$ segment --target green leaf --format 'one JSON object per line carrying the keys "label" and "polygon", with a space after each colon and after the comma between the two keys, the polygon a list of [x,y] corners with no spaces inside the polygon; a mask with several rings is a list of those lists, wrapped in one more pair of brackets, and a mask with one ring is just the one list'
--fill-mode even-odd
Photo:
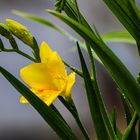
{"label": "green leaf", "polygon": [[[93,78],[92,80],[94,89],[95,91],[97,103],[99,106],[99,108],[102,114],[103,119],[111,139],[114,139],[112,140],[116,139],[116,136],[113,130],[113,128],[111,124],[111,122],[109,118],[108,114],[103,101],[101,96],[97,81],[96,76],[96,69],[95,67],[93,54],[89,43],[86,39],[85,42],[86,46],[90,61],[91,65],[92,78]],[[85,21],[83,16],[81,14],[79,10],[79,8],[76,0],[74,0],[75,10],[75,12],[77,16],[77,21],[83,25],[88,26],[86,27],[90,29],[90,27],[89,27],[87,22]],[[102,39],[101,38],[96,28],[97,27],[94,27],[95,33],[98,37],[98,38]]]}
{"label": "green leaf", "polygon": [[[85,85],[88,101],[90,109],[90,111],[94,125],[98,140],[103,140],[104,138],[109,139],[110,139],[110,136],[109,136],[104,122],[101,111],[100,110],[97,98],[94,87],[93,86],[91,78],[86,65],[81,51],[79,45],[77,45],[78,47],[78,51],[80,59],[82,69],[84,78]],[[115,140],[115,138],[113,139]]]}
{"label": "green leaf", "polygon": [[140,93],[140,88],[136,81],[129,71],[128,70],[115,54],[108,48],[104,42],[103,42],[97,37],[89,30],[84,26],[78,23],[72,19],[68,17],[51,10],[49,12],[53,15],[57,17],[67,24],[74,30],[82,37],[87,41],[89,42],[92,48],[98,56],[110,73],[112,77],[128,99],[129,99],[133,106],[136,110],[140,118]]}
{"label": "green leaf", "polygon": [[[138,120],[138,116],[136,112],[135,112],[133,116],[131,121],[130,122],[130,123],[126,129],[124,134],[122,138],[122,140],[129,140],[130,139],[131,140],[132,136],[131,138],[131,134],[133,133],[133,129],[134,130]],[[133,137],[133,139],[134,139],[134,138]]]}
{"label": "green leaf", "polygon": [[13,13],[24,18],[37,22],[43,25],[48,26],[48,27],[53,29],[57,31],[67,37],[71,40],[75,42],[79,40],[75,38],[70,34],[68,32],[57,26],[51,22],[42,18],[35,15],[34,15],[27,13],[15,10],[14,9]]}
{"label": "green leaf", "polygon": [[111,138],[112,140],[116,139],[115,131],[113,129],[110,118],[109,117],[108,113],[103,100],[101,96],[100,89],[99,89],[97,80],[95,64],[93,63],[95,63],[94,60],[90,46],[88,42],[86,42],[88,52],[92,68],[92,80],[93,86],[95,90],[96,98],[98,99],[96,99],[98,103],[100,110],[102,114],[102,116],[104,120],[104,122]]}
{"label": "green leaf", "polygon": [[[131,35],[129,32],[123,31],[116,31],[112,32],[108,32],[102,35],[101,36],[102,40],[106,43],[129,43],[135,45],[136,45],[136,41],[135,40]],[[101,60],[100,59],[94,51],[93,54],[93,55],[96,60],[102,64]],[[80,42],[80,46],[83,48],[87,51],[85,43],[82,44],[82,47]]]}
{"label": "green leaf", "polygon": [[138,140],[140,140],[140,120],[138,123]]}
{"label": "green leaf", "polygon": [[[27,13],[16,10],[14,10],[13,13],[17,15],[27,19],[32,20],[46,26],[48,26],[48,27],[53,29],[57,31],[68,38],[70,40],[76,42],[78,41],[81,47],[83,47],[86,51],[86,48],[85,43],[80,42],[79,40],[75,38],[70,34],[68,32],[57,26],[51,22],[35,15],[34,15]],[[94,53],[93,54],[95,58],[96,59],[101,63],[102,63],[98,56]]]}
{"label": "green leaf", "polygon": [[[134,0],[103,0],[110,9],[119,20],[134,38],[137,41],[135,42],[139,42],[140,34],[140,13],[138,8]],[[140,55],[140,46],[138,46],[139,53]]]}
{"label": "green leaf", "polygon": [[66,1],[64,0],[56,0],[54,4],[55,8],[55,10],[61,13],[64,8],[65,4]]}
{"label": "green leaf", "polygon": [[133,112],[133,109],[132,109],[130,104],[128,100],[127,100],[123,94],[122,92],[121,94],[121,98],[123,105],[125,113],[125,115],[126,121],[128,126],[132,118],[131,112]]}
{"label": "green leaf", "polygon": [[[121,92],[121,97],[124,109],[125,113],[126,123],[127,121],[127,127],[132,119],[132,115],[130,114],[134,111],[133,110],[130,104],[126,98],[124,97],[122,93]],[[133,140],[131,139],[136,140],[137,140],[135,129],[132,129],[129,134],[129,138],[126,140]]]}
{"label": "green leaf", "polygon": [[72,99],[73,98],[68,98],[70,99],[66,100],[61,96],[58,97],[59,99],[63,104],[70,112],[74,118],[81,131],[82,132],[84,137],[85,137],[85,140],[90,140],[90,138],[87,131],[83,125],[80,119],[78,112],[74,103]]}
{"label": "green leaf", "polygon": [[118,128],[117,129],[117,136],[118,140],[122,140],[122,134]]}
{"label": "green leaf", "polygon": [[74,134],[71,129],[65,121],[61,118],[59,114],[57,114],[54,110],[49,107],[30,90],[17,79],[11,74],[6,70],[4,68],[0,67],[0,71],[7,80],[22,94],[29,102],[38,112],[44,119],[52,128],[57,134],[59,137],[65,140],[77,140],[76,136]]}
{"label": "green leaf", "polygon": [[111,42],[126,43],[135,44],[136,46],[136,41],[135,40],[131,35],[129,32],[123,31],[113,31],[115,32],[110,32],[106,33],[101,36],[103,40],[103,41],[108,43],[109,42],[110,43]]}
{"label": "green leaf", "polygon": [[122,140],[122,135],[120,131],[117,126],[117,111],[115,106],[112,111],[111,119],[113,128],[116,135],[118,139],[118,140]]}
{"label": "green leaf", "polygon": [[76,2],[76,0],[66,0],[66,1],[64,9],[65,13],[70,17],[76,21],[78,21],[79,20],[79,16],[80,16],[80,22],[91,31],[92,31],[92,29],[85,19],[79,11],[77,14],[77,5],[75,4]]}
{"label": "green leaf", "polygon": [[116,118],[116,108],[114,106],[112,113],[111,119],[113,128],[115,133],[117,133]]}

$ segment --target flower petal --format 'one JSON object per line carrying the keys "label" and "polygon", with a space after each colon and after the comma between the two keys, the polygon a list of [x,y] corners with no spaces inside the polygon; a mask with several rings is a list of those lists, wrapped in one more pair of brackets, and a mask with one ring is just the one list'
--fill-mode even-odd
{"label": "flower petal", "polygon": [[48,106],[52,104],[55,99],[60,95],[61,91],[45,90],[40,94],[39,95],[39,96]]}
{"label": "flower petal", "polygon": [[58,90],[58,85],[56,85],[56,83],[52,77],[51,76],[49,71],[48,70],[48,65],[45,63],[34,63],[36,64],[32,64],[25,67],[20,70],[20,75],[21,77],[24,81],[25,82],[32,88],[38,90],[46,89],[53,90]]}
{"label": "flower petal", "polygon": [[21,103],[26,104],[28,103],[27,99],[23,96],[21,96],[20,101]]}
{"label": "flower petal", "polygon": [[[49,106],[51,105],[56,98],[60,95],[60,91],[49,90],[45,90],[40,92],[38,91],[34,92],[37,96]],[[24,104],[27,104],[28,102],[26,98],[22,96],[20,99],[20,102]]]}
{"label": "flower petal", "polygon": [[46,42],[42,42],[41,46],[40,47],[40,55],[41,61],[42,63],[46,63],[48,58],[50,57],[53,52],[49,47],[49,46]]}
{"label": "flower petal", "polygon": [[64,95],[64,96],[69,97],[67,96],[71,96],[71,91],[75,82],[76,76],[75,72],[73,72],[68,76],[66,88]]}
{"label": "flower petal", "polygon": [[61,59],[57,53],[55,52],[53,52],[49,58],[47,62],[48,63],[38,63],[32,64],[23,68],[20,70],[20,74],[22,78],[31,88],[39,90],[45,89],[52,90],[61,90],[65,87],[67,78],[67,75],[65,67]]}
{"label": "flower petal", "polygon": [[63,77],[66,77],[67,75],[67,74],[64,64],[61,59],[57,52],[55,51],[53,51],[51,50],[46,42],[42,42],[41,46],[40,47],[40,53],[41,61],[42,63],[46,63],[48,64],[50,69],[51,69],[51,71],[53,70],[58,73],[60,73],[58,72],[62,73]]}
{"label": "flower petal", "polygon": [[48,67],[48,71],[53,74],[51,75],[56,78],[58,78],[61,79],[59,78],[66,79],[67,77],[67,72],[65,68],[64,64],[59,56],[57,52],[53,52],[49,58],[47,62]]}

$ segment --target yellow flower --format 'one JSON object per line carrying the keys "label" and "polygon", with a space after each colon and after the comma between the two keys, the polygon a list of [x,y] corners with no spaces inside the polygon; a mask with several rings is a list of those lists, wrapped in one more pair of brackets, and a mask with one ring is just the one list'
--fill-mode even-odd
{"label": "yellow flower", "polygon": [[[73,72],[69,75],[67,75],[67,72],[65,68],[64,64],[61,59],[57,52],[51,50],[47,44],[48,43],[43,42],[40,47],[40,53],[41,63],[37,63],[31,64],[25,67],[20,70],[20,75],[23,80],[31,87],[31,91],[32,91],[49,106],[58,96],[64,96],[68,99],[71,95],[71,91],[73,86],[75,82],[75,73]],[[22,95],[21,100],[20,98],[21,103],[28,103],[28,102]]]}

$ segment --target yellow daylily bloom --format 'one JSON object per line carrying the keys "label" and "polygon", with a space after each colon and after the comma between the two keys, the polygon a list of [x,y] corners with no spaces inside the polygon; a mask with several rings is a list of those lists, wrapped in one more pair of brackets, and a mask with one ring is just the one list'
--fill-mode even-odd
{"label": "yellow daylily bloom", "polygon": [[[74,72],[73,72],[69,75],[68,76],[63,62],[62,61],[60,57],[56,51],[51,50],[46,42],[43,42],[40,47],[40,53],[41,63],[34,63],[29,65],[25,67],[20,70],[20,75],[23,80],[30,86],[32,92],[33,92],[49,106],[58,96],[65,96],[66,98],[71,96],[71,91],[73,86],[75,82],[75,78],[76,76]],[[21,103],[28,103],[28,101],[22,96],[20,100]]]}

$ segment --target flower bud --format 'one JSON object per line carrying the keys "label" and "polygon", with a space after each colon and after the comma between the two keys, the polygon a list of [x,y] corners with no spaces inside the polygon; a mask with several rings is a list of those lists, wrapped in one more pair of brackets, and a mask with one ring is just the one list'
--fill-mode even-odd
{"label": "flower bud", "polygon": [[0,34],[8,39],[11,39],[12,38],[12,34],[10,32],[8,28],[5,24],[0,23]]}
{"label": "flower bud", "polygon": [[33,45],[33,37],[30,32],[26,27],[19,23],[15,21],[10,19],[6,19],[6,23],[9,29],[12,33],[14,35],[18,38],[23,42],[28,45],[32,47]]}

